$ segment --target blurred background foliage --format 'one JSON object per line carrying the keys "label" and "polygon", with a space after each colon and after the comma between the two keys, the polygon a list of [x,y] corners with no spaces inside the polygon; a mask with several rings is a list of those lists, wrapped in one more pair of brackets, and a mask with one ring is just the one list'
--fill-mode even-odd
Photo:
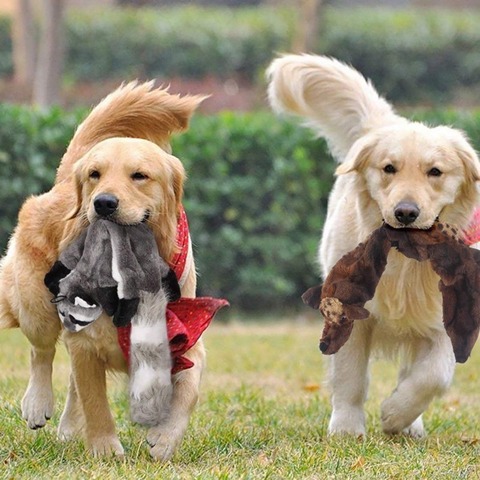
{"label": "blurred background foliage", "polygon": [[[203,7],[190,5],[185,7],[92,9],[84,11],[70,11],[66,17],[66,52],[64,80],[69,85],[85,82],[159,77],[167,80],[173,77],[200,79],[211,76],[264,86],[264,68],[276,53],[290,50],[298,25],[297,11],[287,7],[260,6],[231,9],[223,7]],[[336,57],[351,64],[372,80],[381,92],[385,92],[390,100],[404,104],[420,103],[437,104],[454,99],[466,89],[475,87],[475,94],[479,94],[480,62],[480,10],[431,10],[372,8],[344,8],[324,7],[320,19],[320,32],[314,51]],[[7,77],[12,74],[11,20],[5,17],[0,19],[0,76]]]}
{"label": "blurred background foliage", "polygon": [[[333,179],[334,164],[323,141],[314,138],[313,134],[292,121],[283,121],[266,112],[237,113],[224,112],[213,115],[199,115],[194,118],[188,132],[175,138],[173,144],[174,154],[183,160],[188,173],[185,197],[185,205],[189,218],[199,274],[199,294],[225,296],[236,310],[279,311],[302,308],[300,296],[309,286],[318,283],[319,268],[316,264],[316,249],[326,211],[328,195]],[[16,221],[17,212],[26,195],[49,190],[58,162],[73,134],[75,126],[86,114],[86,110],[66,111],[56,108],[49,110],[33,110],[29,107],[2,105],[0,109],[0,227],[0,244],[3,249]],[[434,111],[416,112],[414,118],[434,125],[444,123],[453,124],[467,132],[476,147],[480,148],[480,113],[460,113],[453,110]]]}
{"label": "blurred background foliage", "polygon": [[[199,294],[228,297],[235,310],[276,312],[303,308],[300,296],[306,288],[318,282],[320,269],[315,258],[335,166],[324,143],[294,121],[276,117],[267,110],[264,72],[267,65],[278,53],[292,51],[302,25],[296,5],[310,0],[271,2],[228,0],[192,2],[163,0],[117,0],[123,7],[68,8],[65,18],[65,66],[63,70],[62,107],[42,108],[17,104],[30,98],[14,78],[12,54],[12,17],[0,15],[0,102],[0,187],[0,249],[4,251],[22,202],[29,195],[48,191],[53,181],[55,169],[79,122],[87,113],[87,109],[123,81],[155,78],[157,83],[171,84],[172,93],[211,93],[186,133],[173,139],[174,153],[184,162],[188,172],[185,203],[189,216],[199,272]],[[464,129],[478,150],[480,145],[480,53],[480,10],[354,7],[354,0],[341,0],[348,8],[332,7],[333,0],[322,6],[317,21],[318,32],[310,52],[331,55],[351,64],[374,82],[376,88],[408,116],[434,124],[446,123]]]}

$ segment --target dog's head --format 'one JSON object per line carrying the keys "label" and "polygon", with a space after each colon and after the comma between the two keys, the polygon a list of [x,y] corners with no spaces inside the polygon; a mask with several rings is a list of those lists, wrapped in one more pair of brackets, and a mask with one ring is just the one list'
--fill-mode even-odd
{"label": "dog's head", "polygon": [[99,143],[90,150],[75,164],[74,171],[77,194],[77,204],[72,216],[78,215],[86,219],[91,223],[100,218],[106,218],[122,225],[134,225],[146,221],[156,235],[157,241],[171,246],[162,252],[168,259],[175,246],[175,237],[178,211],[181,203],[185,173],[182,163],[175,157],[167,153],[155,144],[147,140],[131,138],[110,138]]}
{"label": "dog's head", "polygon": [[363,178],[366,192],[377,205],[383,220],[394,228],[406,227],[424,229],[431,227],[436,219],[462,226],[466,225],[469,216],[478,199],[476,182],[480,179],[480,162],[475,152],[461,132],[445,126],[430,128],[420,123],[406,122],[375,130],[356,141],[349,152],[344,162],[337,168],[337,175],[355,172]]}

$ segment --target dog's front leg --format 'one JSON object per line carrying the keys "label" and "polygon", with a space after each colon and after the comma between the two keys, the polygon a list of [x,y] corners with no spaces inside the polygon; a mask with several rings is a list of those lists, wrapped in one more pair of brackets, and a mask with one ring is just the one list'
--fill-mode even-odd
{"label": "dog's front leg", "polygon": [[72,363],[72,373],[74,380],[76,393],[84,414],[85,423],[84,434],[87,448],[96,456],[113,455],[123,456],[124,452],[123,448],[116,434],[114,421],[108,403],[106,387],[106,364],[95,352],[80,347],[73,342],[68,346]]}
{"label": "dog's front leg", "polygon": [[30,319],[25,313],[21,318],[20,325],[22,331],[31,343],[31,354],[30,358],[31,364],[30,376],[28,386],[22,400],[22,416],[27,422],[29,428],[35,429],[43,427],[53,414],[54,400],[52,381],[52,367],[56,349],[55,346],[60,330],[60,323],[57,318],[52,319],[47,316],[40,319],[32,316]]}
{"label": "dog's front leg", "polygon": [[172,405],[169,418],[164,423],[149,429],[147,436],[147,440],[151,447],[150,454],[156,459],[162,461],[166,461],[171,458],[179,446],[184,436],[192,412],[198,400],[201,377],[205,362],[205,352],[202,340],[201,338],[193,348],[185,355],[194,362],[194,367],[180,372],[173,377],[173,392]]}
{"label": "dog's front leg", "polygon": [[421,415],[435,396],[442,395],[452,382],[455,366],[455,358],[450,340],[445,331],[440,330],[432,333],[429,338],[419,338],[412,341],[414,354],[413,361],[409,362],[404,366],[400,375],[398,384],[391,396],[382,403],[381,416],[383,430],[387,433],[394,434],[403,432],[415,437],[425,436]]}
{"label": "dog's front leg", "polygon": [[55,343],[51,348],[42,348],[32,345],[31,350],[31,368],[28,386],[22,400],[22,416],[27,422],[29,428],[34,429],[43,427],[53,414],[54,398],[52,384],[52,366],[55,353]]}
{"label": "dog's front leg", "polygon": [[370,341],[371,333],[366,319],[355,323],[351,336],[344,346],[332,357],[330,369],[330,380],[332,391],[332,413],[328,429],[329,434],[349,434],[357,436],[365,436],[365,423],[364,404],[366,400],[368,387],[368,365],[370,349]]}

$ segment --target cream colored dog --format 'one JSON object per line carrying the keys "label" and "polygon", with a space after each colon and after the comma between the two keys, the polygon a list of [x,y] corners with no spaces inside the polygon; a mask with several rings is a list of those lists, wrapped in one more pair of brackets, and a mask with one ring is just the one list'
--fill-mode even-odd
{"label": "cream colored dog", "polygon": [[[423,124],[409,121],[397,115],[392,108],[358,72],[343,63],[326,57],[307,55],[287,55],[273,61],[269,69],[269,97],[274,110],[298,115],[321,136],[326,138],[334,156],[341,162],[336,172],[338,177],[330,197],[327,217],[319,250],[319,258],[325,276],[342,255],[354,248],[384,221],[393,227],[428,229],[437,218],[461,228],[466,226],[478,199],[477,182],[480,178],[480,164],[475,152],[461,132],[445,126],[431,128]],[[350,339],[332,359],[331,366],[332,405],[333,409],[329,425],[329,434],[344,433],[363,436],[365,432],[364,404],[368,386],[368,365],[371,351],[378,350],[390,357],[401,357],[401,365],[397,388],[382,404],[381,415],[383,430],[389,433],[406,433],[417,438],[425,435],[422,414],[434,397],[445,391],[452,381],[455,364],[451,343],[443,328],[441,298],[437,285],[439,280],[427,262],[421,263],[411,260],[392,250],[388,258],[388,265],[372,300],[366,304],[371,314],[369,320],[356,322]]]}
{"label": "cream colored dog", "polygon": [[[42,428],[53,413],[52,364],[61,328],[55,306],[50,302],[51,295],[44,285],[44,277],[65,247],[92,221],[107,214],[115,221],[124,224],[134,224],[144,221],[153,229],[161,257],[169,260],[175,252],[177,220],[183,192],[184,170],[180,161],[170,154],[169,138],[172,133],[186,129],[191,115],[204,97],[177,97],[148,84],[127,84],[105,98],[90,114],[78,129],[59,166],[55,185],[48,193],[28,199],[21,210],[18,224],[0,268],[0,328],[20,327],[32,345],[31,356],[31,377],[22,402],[22,413],[30,428]],[[128,371],[118,344],[116,330],[110,318],[105,315],[88,328],[76,333],[65,332],[64,339],[72,361],[72,371],[68,398],[57,433],[61,439],[67,439],[83,433],[88,448],[96,455],[123,454],[107,401],[106,384],[106,369]],[[196,365],[174,376],[173,403],[170,416],[165,423],[148,431],[147,437],[153,458],[167,460],[172,456],[182,439],[192,410],[197,401],[201,373],[204,365],[204,349],[201,340],[186,354]],[[193,258],[190,254],[182,296],[195,297],[196,279]]]}

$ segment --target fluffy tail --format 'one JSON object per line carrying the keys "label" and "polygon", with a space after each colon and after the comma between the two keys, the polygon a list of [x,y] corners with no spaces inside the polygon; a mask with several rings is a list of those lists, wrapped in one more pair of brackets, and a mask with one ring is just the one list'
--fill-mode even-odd
{"label": "fluffy tail", "polygon": [[57,172],[57,182],[65,180],[71,173],[74,163],[80,158],[95,144],[108,138],[117,137],[129,137],[146,139],[155,143],[168,152],[171,151],[169,141],[171,134],[185,130],[194,111],[207,96],[187,96],[181,97],[169,94],[167,89],[153,88],[153,82],[140,83],[132,82],[122,86],[103,99],[90,113],[77,130],[63,158]]}
{"label": "fluffy tail", "polygon": [[403,122],[402,118],[396,115],[389,103],[380,96],[371,84],[358,72],[340,61],[323,56],[305,55],[285,55],[273,61],[267,71],[269,82],[268,94],[272,108],[278,112],[291,113],[305,118],[306,125],[314,129],[320,136],[325,137],[334,156],[341,161],[357,139],[373,129],[392,123]]}

